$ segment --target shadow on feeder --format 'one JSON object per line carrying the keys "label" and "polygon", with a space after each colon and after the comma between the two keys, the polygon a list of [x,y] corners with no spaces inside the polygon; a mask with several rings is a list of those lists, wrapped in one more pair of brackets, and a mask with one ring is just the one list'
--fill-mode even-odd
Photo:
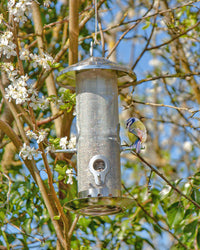
{"label": "shadow on feeder", "polygon": [[63,70],[59,75],[57,79],[60,86],[69,86],[76,87],[76,101],[77,105],[76,109],[77,115],[77,150],[73,150],[77,152],[78,194],[79,198],[66,203],[65,208],[80,214],[96,216],[116,214],[124,211],[135,203],[133,199],[121,196],[121,182],[120,159],[119,115],[118,112],[118,86],[126,87],[132,85],[136,82],[136,76],[130,69],[101,57],[91,57]]}

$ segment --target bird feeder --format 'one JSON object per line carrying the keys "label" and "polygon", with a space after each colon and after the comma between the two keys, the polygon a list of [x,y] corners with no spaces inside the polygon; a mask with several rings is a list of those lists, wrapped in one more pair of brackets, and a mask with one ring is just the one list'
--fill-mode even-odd
{"label": "bird feeder", "polygon": [[123,66],[100,57],[92,57],[64,69],[59,75],[58,80],[63,82],[67,85],[76,85],[76,104],[77,148],[78,195],[78,199],[70,201],[66,204],[66,208],[81,214],[97,216],[100,215],[108,215],[118,213],[128,208],[129,205],[133,203],[133,200],[126,197],[121,197],[121,182],[120,159],[120,141],[119,132],[120,128],[118,110],[118,86],[127,86],[127,84],[134,84],[136,77],[132,71]]}

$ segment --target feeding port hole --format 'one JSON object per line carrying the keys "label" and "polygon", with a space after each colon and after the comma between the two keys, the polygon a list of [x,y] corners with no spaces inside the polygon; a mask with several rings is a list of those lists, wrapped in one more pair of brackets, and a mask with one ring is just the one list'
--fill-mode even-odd
{"label": "feeding port hole", "polygon": [[106,167],[105,164],[105,162],[101,159],[97,159],[99,160],[95,160],[95,163],[94,161],[93,166],[94,170],[98,171],[99,172],[103,171]]}

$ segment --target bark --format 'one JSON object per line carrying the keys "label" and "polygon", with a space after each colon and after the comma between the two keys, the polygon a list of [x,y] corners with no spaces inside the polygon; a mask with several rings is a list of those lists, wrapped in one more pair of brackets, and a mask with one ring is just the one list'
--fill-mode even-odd
{"label": "bark", "polygon": [[[177,73],[191,73],[192,71],[190,68],[190,64],[185,54],[185,52],[183,48],[183,44],[181,43],[179,38],[175,39],[171,44],[172,53],[171,54],[175,63],[175,68]],[[166,24],[168,27],[168,32],[171,36],[173,38],[178,35],[177,34],[177,33],[182,31],[178,27],[174,27],[174,17],[172,12],[167,12],[163,14]],[[191,76],[189,83],[194,93],[194,95],[198,103],[199,105],[200,103],[200,88],[197,82],[194,77],[195,76]],[[162,0],[160,3],[163,10],[169,9],[168,3],[166,0]]]}
{"label": "bark", "polygon": [[[37,38],[37,40],[39,51],[41,55],[46,51],[46,47],[45,40],[43,32],[43,26],[40,12],[38,4],[34,1],[33,0],[32,6],[33,12],[32,10],[34,25],[35,31]],[[57,96],[57,93],[53,75],[53,73],[50,73],[46,79],[46,85],[49,97],[51,95],[53,95]],[[62,122],[61,118],[60,117],[54,120],[56,133],[59,138],[60,135],[60,130]],[[56,115],[59,111],[55,105],[51,104],[51,108],[53,116],[54,115]]]}

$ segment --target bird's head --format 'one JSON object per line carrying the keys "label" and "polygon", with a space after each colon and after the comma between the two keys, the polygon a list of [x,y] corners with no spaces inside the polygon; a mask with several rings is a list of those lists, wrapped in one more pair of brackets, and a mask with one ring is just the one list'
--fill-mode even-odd
{"label": "bird's head", "polygon": [[136,120],[136,118],[133,117],[129,118],[126,122],[126,128],[129,128]]}

